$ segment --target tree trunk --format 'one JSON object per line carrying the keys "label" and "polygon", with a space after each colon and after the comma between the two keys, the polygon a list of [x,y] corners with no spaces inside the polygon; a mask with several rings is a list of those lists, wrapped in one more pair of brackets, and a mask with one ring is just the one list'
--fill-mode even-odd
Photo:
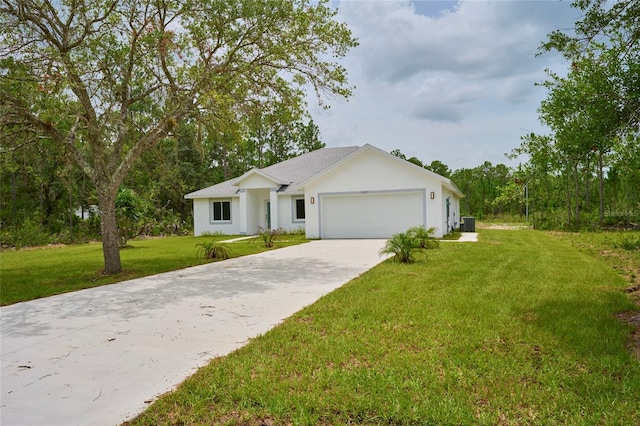
{"label": "tree trunk", "polygon": [[602,150],[599,150],[598,167],[599,165],[599,196],[600,200],[599,213],[599,221],[600,227],[603,227],[604,219],[604,189],[603,166],[603,157]]}
{"label": "tree trunk", "polygon": [[122,272],[119,248],[119,234],[116,217],[115,206],[115,194],[111,194],[112,191],[102,189],[98,191],[99,197],[99,208],[101,219],[101,229],[103,250],[104,262],[105,266],[104,273],[107,275],[116,274]]}
{"label": "tree trunk", "polygon": [[75,212],[73,206],[73,201],[72,194],[71,190],[68,191],[69,203],[69,213],[68,211],[69,219],[69,229],[71,237],[73,237],[73,224]]}
{"label": "tree trunk", "polygon": [[12,205],[13,221],[12,225],[16,225],[18,221],[17,220],[17,206],[16,201],[17,191],[16,174],[15,169],[12,173]]}
{"label": "tree trunk", "polygon": [[575,210],[576,230],[580,230],[580,214],[579,191],[579,175],[577,162],[574,167],[574,171],[575,193],[575,199],[576,197]]}
{"label": "tree trunk", "polygon": [[567,169],[566,174],[567,174],[566,189],[566,195],[567,217],[567,221],[570,226],[572,225],[573,221],[573,212],[571,200],[571,176],[570,169],[567,165]]}
{"label": "tree trunk", "polygon": [[587,165],[586,165],[584,174],[585,178],[585,205],[584,207],[586,211],[591,211],[590,201],[590,187],[591,167],[590,162],[587,162]]}

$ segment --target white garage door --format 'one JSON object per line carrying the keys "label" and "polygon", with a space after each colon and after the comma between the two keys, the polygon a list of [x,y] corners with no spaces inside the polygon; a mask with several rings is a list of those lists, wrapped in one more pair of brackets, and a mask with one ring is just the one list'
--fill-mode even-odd
{"label": "white garage door", "polygon": [[408,228],[425,224],[425,192],[421,190],[413,190],[411,191],[377,192],[359,193],[331,194],[320,195],[321,215],[320,221],[322,238],[387,238],[395,233],[406,231]]}

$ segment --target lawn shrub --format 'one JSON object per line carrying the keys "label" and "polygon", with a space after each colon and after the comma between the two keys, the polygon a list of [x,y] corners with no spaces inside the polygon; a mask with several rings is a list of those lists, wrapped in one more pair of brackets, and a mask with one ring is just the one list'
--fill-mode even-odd
{"label": "lawn shrub", "polygon": [[0,241],[2,246],[21,248],[21,247],[43,245],[49,244],[55,241],[53,237],[40,222],[37,218],[28,218],[19,225],[12,226],[2,229],[0,236]]}
{"label": "lawn shrub", "polygon": [[403,233],[393,234],[391,238],[385,242],[385,246],[379,251],[379,255],[390,254],[394,256],[393,260],[402,263],[411,263],[415,261],[415,255],[426,256],[425,250],[437,248],[439,243],[434,237],[435,228],[413,227]]}
{"label": "lawn shrub", "polygon": [[223,232],[221,231],[213,231],[215,232],[210,231],[207,231],[203,232],[198,236],[203,237],[216,237],[223,236],[227,235]]}
{"label": "lawn shrub", "polygon": [[220,260],[224,260],[230,258],[231,251],[229,246],[225,244],[215,240],[210,240],[212,241],[207,241],[197,244],[196,247],[199,247],[199,254],[204,258],[209,259]]}
{"label": "lawn shrub", "polygon": [[297,228],[289,230],[285,230],[283,233],[287,235],[306,235],[306,231],[304,227],[300,227],[298,228]]}
{"label": "lawn shrub", "polygon": [[416,226],[418,227],[413,227],[408,230],[408,233],[412,234],[417,241],[419,248],[424,249],[433,249],[439,247],[439,242],[434,236],[435,230],[435,226],[427,229],[422,226]]}
{"label": "lawn shrub", "polygon": [[258,227],[257,235],[263,242],[265,248],[272,248],[275,246],[275,242],[280,238],[280,236],[285,234],[285,230],[282,228],[273,229]]}

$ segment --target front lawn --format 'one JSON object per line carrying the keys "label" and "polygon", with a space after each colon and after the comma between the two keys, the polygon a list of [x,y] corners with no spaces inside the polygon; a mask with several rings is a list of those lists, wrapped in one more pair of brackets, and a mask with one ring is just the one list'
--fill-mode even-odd
{"label": "front lawn", "polygon": [[[199,256],[197,244],[213,240],[224,240],[232,237],[227,236],[205,237],[194,237],[190,236],[132,240],[127,248],[121,250],[122,273],[111,276],[100,275],[104,267],[101,243],[96,243],[56,247],[44,247],[0,252],[0,305],[8,305],[14,303],[127,280],[211,262]],[[241,241],[229,244],[231,257],[238,257],[267,250],[260,239]],[[276,245],[278,247],[301,243],[307,240],[303,235],[283,235]]]}
{"label": "front lawn", "polygon": [[427,260],[408,265],[387,261],[287,319],[284,323],[230,355],[216,359],[183,383],[175,392],[163,396],[130,425],[179,424],[395,424],[485,424],[601,424],[605,425],[640,424],[640,361],[626,349],[632,327],[617,320],[615,313],[639,309],[622,290],[629,284],[603,262],[546,233],[529,230],[481,230],[479,243],[441,244],[440,249],[428,252]]}

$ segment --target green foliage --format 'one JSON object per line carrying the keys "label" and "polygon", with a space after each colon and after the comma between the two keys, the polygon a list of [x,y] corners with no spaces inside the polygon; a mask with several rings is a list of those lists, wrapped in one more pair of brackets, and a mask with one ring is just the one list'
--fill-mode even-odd
{"label": "green foliage", "polygon": [[429,164],[425,164],[424,167],[426,169],[434,172],[438,174],[447,178],[450,178],[452,173],[451,169],[445,164],[438,160],[434,160]]}
{"label": "green foliage", "polygon": [[27,219],[19,225],[3,228],[0,231],[0,243],[2,247],[14,247],[19,248],[29,246],[34,246],[50,244],[54,237],[45,229],[37,219]]}
{"label": "green foliage", "polygon": [[205,231],[200,234],[200,237],[219,237],[227,235],[224,232],[220,231],[210,232],[212,231]]}
{"label": "green foliage", "polygon": [[199,254],[206,259],[223,260],[230,258],[231,252],[229,245],[220,242],[215,240],[211,240],[200,243],[196,245],[199,249]]}
{"label": "green foliage", "polygon": [[391,238],[386,241],[385,246],[381,249],[379,253],[381,256],[386,254],[393,255],[393,260],[402,263],[409,263],[414,261],[414,253],[418,252],[422,253],[419,249],[418,243],[408,232],[393,234]]}
{"label": "green foliage", "polygon": [[[314,90],[320,103],[331,97],[348,98],[352,94],[345,69],[337,61],[358,44],[345,24],[335,19],[337,12],[326,0],[311,2],[303,0],[241,1],[202,0],[195,6],[189,3],[123,0],[118,2],[4,2],[0,14],[3,25],[0,62],[21,78],[0,71],[0,135],[34,135],[63,153],[61,163],[85,175],[91,182],[101,213],[105,271],[109,274],[122,271],[114,202],[118,191],[145,152],[176,136],[183,121],[198,122],[202,127],[236,135],[236,123],[245,123],[281,106],[298,118],[306,111],[306,89]],[[170,177],[155,188],[173,194],[188,179],[178,180],[172,187]],[[277,138],[278,154],[285,155],[288,148],[279,146],[287,139]],[[202,132],[198,129],[196,140],[201,141]],[[238,142],[237,138],[229,137],[232,145]],[[209,168],[213,160],[203,162]]]}
{"label": "green foliage", "polygon": [[292,229],[285,231],[283,231],[284,234],[289,235],[306,235],[306,231],[304,227],[300,227],[298,228]]}
{"label": "green foliage", "polygon": [[454,231],[444,236],[443,237],[442,239],[445,240],[459,240],[462,235],[463,234],[459,231]]}
{"label": "green foliage", "polygon": [[434,237],[435,231],[435,226],[427,229],[422,226],[418,226],[416,227],[410,228],[407,232],[413,236],[417,241],[419,248],[427,250],[432,249],[438,248],[439,244],[438,240]]}
{"label": "green foliage", "polygon": [[401,263],[411,263],[415,261],[415,255],[426,256],[425,250],[437,248],[439,245],[438,241],[433,236],[435,228],[414,227],[402,233],[393,234],[391,238],[387,240],[384,247],[380,250],[379,255],[389,254],[394,256],[393,259]]}
{"label": "green foliage", "polygon": [[532,183],[532,201],[535,207],[534,226],[539,227],[557,227],[576,230],[605,226],[609,210],[634,215],[639,214],[640,182],[638,156],[640,141],[638,137],[638,125],[640,118],[640,34],[637,30],[640,3],[634,0],[611,2],[600,0],[576,0],[571,5],[580,11],[581,17],[570,31],[558,30],[552,32],[542,46],[543,51],[559,51],[570,63],[569,71],[558,73],[548,70],[549,79],[540,85],[549,91],[539,110],[541,121],[553,131],[550,135],[526,135],[516,154],[527,154],[529,158],[525,170],[526,179]]}
{"label": "green foliage", "polygon": [[461,201],[461,214],[473,216],[481,220],[486,216],[509,213],[522,214],[521,202],[516,198],[501,198],[508,189],[507,188],[513,186],[516,178],[510,168],[502,164],[494,165],[488,161],[477,167],[470,169],[461,169],[454,171],[451,175],[451,179],[466,196]]}
{"label": "green foliage", "polygon": [[128,240],[136,236],[137,223],[142,211],[141,200],[133,190],[125,187],[121,187],[118,192],[115,203],[116,213],[120,234],[120,247],[126,247]]}
{"label": "green foliage", "polygon": [[275,247],[275,243],[281,238],[281,236],[285,234],[284,228],[271,229],[267,228],[259,227],[256,235],[261,239],[263,243],[265,248],[271,248]]}
{"label": "green foliage", "polygon": [[613,248],[621,248],[625,250],[631,251],[636,250],[640,250],[640,235],[635,236],[631,235],[622,237],[619,241],[613,241]]}

